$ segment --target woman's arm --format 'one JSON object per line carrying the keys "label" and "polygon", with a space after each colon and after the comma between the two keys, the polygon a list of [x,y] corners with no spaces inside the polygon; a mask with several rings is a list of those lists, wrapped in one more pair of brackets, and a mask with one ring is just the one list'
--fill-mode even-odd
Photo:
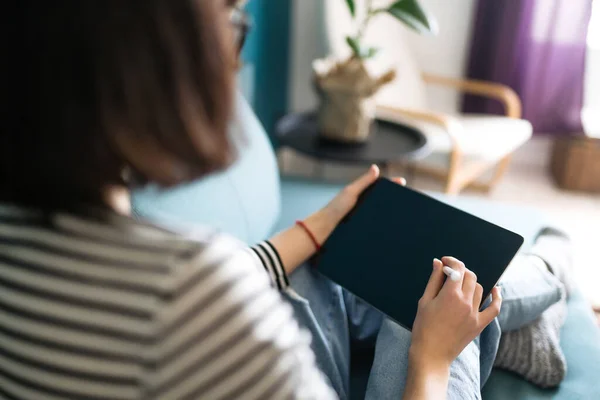
{"label": "woman's arm", "polygon": [[[303,228],[295,224],[294,226],[277,234],[269,240],[277,250],[281,258],[286,274],[290,274],[300,265],[315,254],[317,249],[311,238]],[[328,237],[335,228],[341,219],[334,215],[325,207],[305,219],[304,222],[307,227],[312,233],[319,244],[323,244]]]}
{"label": "woman's arm", "polygon": [[[303,222],[306,229],[297,225],[279,233],[269,240],[260,243],[251,247],[251,253],[257,257],[269,276],[273,285],[280,290],[286,289],[289,285],[287,276],[293,272],[296,268],[316,253],[317,247],[314,240],[321,246],[345,215],[352,209],[361,193],[379,177],[379,168],[373,164],[366,173],[345,188],[325,207],[306,218]],[[394,180],[401,184],[405,184],[404,179],[398,178]]]}
{"label": "woman's arm", "polygon": [[[237,242],[223,237],[216,237],[197,259],[173,269],[176,275],[170,281],[169,291],[164,293],[162,308],[149,328],[156,328],[156,332],[148,341],[150,348],[143,354],[147,369],[142,381],[146,386],[143,398],[152,399],[213,398],[284,399],[335,399],[337,396],[316,364],[310,345],[310,335],[300,327],[294,317],[292,309],[269,283],[261,268]],[[210,259],[205,255],[207,251],[211,255]]]}
{"label": "woman's arm", "polygon": [[[278,234],[274,238],[262,242],[250,247],[251,251],[258,259],[271,279],[272,284],[280,290],[284,290],[289,286],[288,275],[303,262],[309,258],[315,253],[316,249],[315,245],[307,232],[302,228],[297,225]],[[325,208],[307,218],[304,222],[319,243],[323,243],[329,234],[335,228],[334,219],[327,215]]]}
{"label": "woman's arm", "polygon": [[[379,168],[373,164],[367,172],[342,190],[329,204],[304,220],[305,225],[312,233],[319,244],[323,244],[341,220],[354,206],[360,194],[379,178]],[[270,241],[280,255],[285,271],[289,275],[300,265],[316,253],[316,248],[312,240],[302,227],[296,225],[275,235]],[[396,183],[404,185],[406,181],[402,178],[393,178]]]}
{"label": "woman's arm", "polygon": [[409,357],[409,365],[404,394],[403,395],[403,400],[438,400],[445,399],[447,391],[449,378],[449,365],[442,364],[438,365],[410,356]]}

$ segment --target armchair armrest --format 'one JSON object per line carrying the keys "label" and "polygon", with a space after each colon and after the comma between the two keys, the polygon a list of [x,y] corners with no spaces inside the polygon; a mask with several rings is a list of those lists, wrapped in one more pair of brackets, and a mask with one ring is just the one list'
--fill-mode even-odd
{"label": "armchair armrest", "polygon": [[450,87],[466,93],[477,95],[494,99],[500,101],[503,105],[505,109],[505,115],[512,118],[521,118],[522,112],[521,102],[516,92],[509,87],[505,85],[491,82],[475,80],[449,78],[425,73],[421,76],[426,83]]}
{"label": "armchair armrest", "polygon": [[461,125],[450,115],[436,112],[394,107],[382,105],[377,105],[377,114],[385,118],[386,115],[404,117],[427,122],[437,125],[443,128],[445,132],[449,135],[455,148],[459,146],[458,141],[458,132],[461,128]]}
{"label": "armchair armrest", "polygon": [[458,139],[459,133],[462,128],[461,124],[454,118],[450,115],[434,112],[379,105],[377,107],[377,113],[385,118],[386,115],[394,115],[402,117],[406,117],[431,123],[442,127],[449,136],[452,144],[452,148],[450,154],[450,163],[448,176],[454,176],[459,167],[462,157],[462,150]]}

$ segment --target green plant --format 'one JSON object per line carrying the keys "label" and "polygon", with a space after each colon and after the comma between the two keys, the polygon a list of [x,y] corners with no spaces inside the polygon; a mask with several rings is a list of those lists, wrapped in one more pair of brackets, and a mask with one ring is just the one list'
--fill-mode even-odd
{"label": "green plant", "polygon": [[[366,11],[363,18],[359,23],[357,33],[353,36],[347,36],[346,41],[352,50],[354,57],[361,59],[367,59],[377,54],[378,50],[376,47],[371,47],[365,46],[362,42],[366,31],[370,23],[375,16],[388,14],[394,17],[408,27],[421,34],[437,34],[437,24],[434,18],[428,15],[424,9],[419,4],[418,0],[396,0],[386,7],[374,8],[372,0],[365,0],[365,5]],[[355,0],[345,0],[352,17],[356,19],[356,5]]]}

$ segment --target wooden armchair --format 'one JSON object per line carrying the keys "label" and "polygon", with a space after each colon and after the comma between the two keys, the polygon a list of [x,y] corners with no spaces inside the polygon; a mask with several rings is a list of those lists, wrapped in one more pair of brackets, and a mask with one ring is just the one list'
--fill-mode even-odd
{"label": "wooden armchair", "polygon": [[[461,120],[470,116],[458,116],[421,110],[383,105],[377,106],[381,116],[395,119],[402,117],[426,130],[429,123],[441,128],[448,137],[451,144],[450,148],[434,145],[433,155],[416,165],[418,171],[445,181],[445,193],[455,194],[467,186],[487,191],[494,187],[501,179],[510,162],[512,152],[531,137],[531,126],[527,121],[521,120],[521,102],[516,93],[509,87],[496,83],[472,80],[446,78],[424,73],[421,77],[425,83],[445,86],[466,93],[491,98],[499,101],[504,107],[506,118],[479,116],[476,126],[465,127]],[[491,143],[484,147],[494,151],[495,157],[477,157],[485,154],[485,149],[472,146],[470,154],[465,151],[463,144],[469,137],[469,133],[476,135],[488,135],[487,139],[495,139],[495,144],[502,141],[502,149],[491,149]],[[490,123],[494,128],[500,124],[507,127],[505,132],[498,132],[502,137],[490,138]],[[491,177],[484,184],[476,180],[495,166],[495,169]],[[447,169],[439,164],[440,152],[448,155]],[[481,132],[476,131],[480,125]]]}
{"label": "wooden armchair", "polygon": [[[498,183],[508,166],[513,152],[527,141],[532,136],[532,128],[529,122],[521,119],[521,103],[516,93],[507,86],[490,82],[448,78],[421,72],[406,42],[407,30],[391,18],[380,18],[366,34],[366,41],[380,47],[380,55],[369,62],[374,71],[381,72],[392,66],[397,72],[397,79],[377,94],[378,113],[380,117],[414,125],[424,131],[428,138],[432,151],[431,155],[414,164],[416,171],[444,180],[446,193],[455,194],[467,186],[488,190]],[[427,103],[427,85],[442,86],[465,93],[491,98],[500,102],[504,107],[505,115],[501,116],[435,112]],[[353,31],[353,22],[342,1],[326,1],[325,6],[325,29],[330,52],[339,57],[348,56],[347,46],[344,40],[345,36]],[[441,33],[437,38],[429,40],[445,40]],[[362,9],[358,5],[366,0],[357,0],[357,9]],[[485,177],[485,182],[479,181]]]}

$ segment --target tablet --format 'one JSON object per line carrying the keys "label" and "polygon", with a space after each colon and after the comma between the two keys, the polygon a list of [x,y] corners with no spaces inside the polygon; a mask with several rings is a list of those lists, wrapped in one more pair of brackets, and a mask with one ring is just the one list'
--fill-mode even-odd
{"label": "tablet", "polygon": [[453,207],[424,194],[396,184],[384,178],[380,178],[362,194],[353,210],[342,221],[324,244],[318,257],[316,267],[320,272],[365,301],[408,329],[412,329],[417,310],[417,303],[423,293],[432,271],[433,259],[448,256],[456,257],[475,273],[484,290],[484,299],[488,297],[492,289],[523,243],[523,238],[517,234]]}

